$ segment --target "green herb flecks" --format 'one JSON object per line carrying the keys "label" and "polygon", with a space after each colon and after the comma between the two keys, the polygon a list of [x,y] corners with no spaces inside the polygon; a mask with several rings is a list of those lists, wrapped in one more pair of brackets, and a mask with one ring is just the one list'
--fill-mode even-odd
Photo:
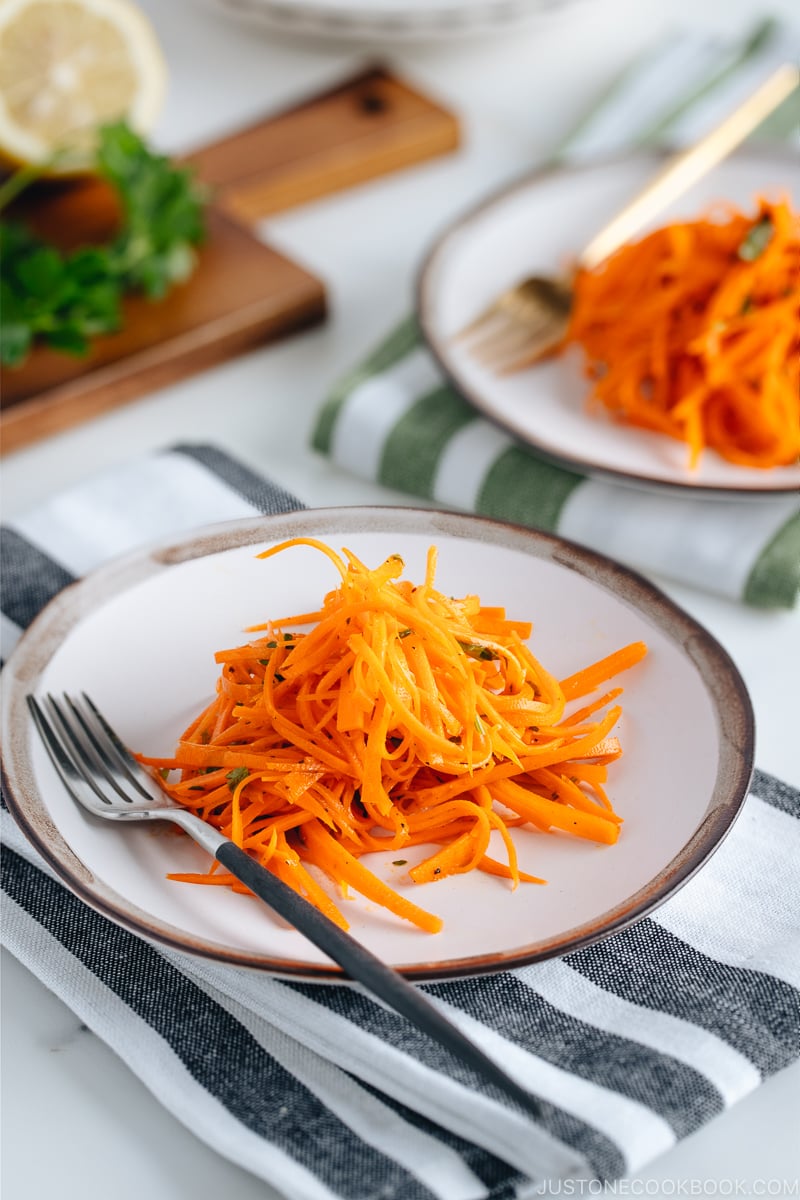
{"label": "green herb flecks", "polygon": [[766,249],[774,234],[774,227],[770,217],[763,217],[751,227],[738,247],[737,254],[742,261],[751,262],[760,257]]}
{"label": "green herb flecks", "polygon": [[249,776],[249,769],[244,767],[239,767],[233,769],[226,774],[226,779],[229,790],[233,793],[238,785]]}
{"label": "green herb flecks", "polygon": [[491,648],[481,644],[475,643],[471,643],[459,642],[459,644],[467,656],[479,660],[489,660],[496,659],[497,655]]}
{"label": "green herb flecks", "polygon": [[[86,355],[91,337],[120,329],[122,321],[122,300],[127,293],[139,292],[154,300],[162,298],[174,284],[185,281],[195,267],[196,247],[204,237],[204,191],[187,168],[175,167],[168,158],[152,153],[143,141],[121,121],[101,128],[96,165],[98,173],[110,183],[118,195],[123,215],[120,229],[111,243],[84,247],[65,255],[16,221],[0,220],[0,254],[4,263],[0,297],[0,361],[9,366],[21,364],[36,341],[74,355]],[[14,197],[30,179],[25,176],[16,187],[6,187],[4,202]]]}

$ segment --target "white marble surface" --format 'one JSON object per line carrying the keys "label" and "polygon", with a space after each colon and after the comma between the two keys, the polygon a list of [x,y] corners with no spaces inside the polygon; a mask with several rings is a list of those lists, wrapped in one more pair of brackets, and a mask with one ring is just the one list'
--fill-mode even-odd
{"label": "white marble surface", "polygon": [[[573,12],[541,28],[448,46],[372,47],[462,114],[466,141],[461,153],[271,219],[264,228],[271,241],[305,262],[328,282],[333,316],[324,327],[272,348],[258,351],[4,459],[4,501],[7,517],[95,469],[181,438],[220,443],[292,490],[308,504],[409,503],[409,498],[345,476],[306,449],[314,413],[331,382],[408,310],[415,268],[432,236],[458,210],[544,154],[597,92],[636,51],[675,23],[736,31],[764,13],[754,0],[585,0]],[[272,1190],[201,1144],[162,1110],[121,1062],[24,969],[6,954],[3,960],[3,1200],[35,1200],[55,1194],[62,1200],[165,1200],[185,1196],[271,1200]],[[293,43],[232,24],[196,0],[146,0],[171,64],[172,86],[158,138],[167,149],[185,148],[337,78],[375,54],[356,46]],[[800,1064],[779,1075],[626,1184],[631,1195],[797,1195]],[[800,652],[800,614],[760,613],[669,585],[668,592],[711,629],[736,660],[752,693],[759,727],[758,761],[762,767],[800,785],[800,752],[789,731]],[[772,12],[797,15],[797,0],[772,0]]]}

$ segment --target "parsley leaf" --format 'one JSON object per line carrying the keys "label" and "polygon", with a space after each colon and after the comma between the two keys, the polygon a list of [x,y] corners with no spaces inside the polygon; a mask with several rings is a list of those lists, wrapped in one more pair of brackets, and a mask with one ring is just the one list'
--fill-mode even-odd
{"label": "parsley leaf", "polygon": [[491,660],[497,658],[497,654],[489,647],[478,643],[468,643],[459,641],[459,644],[466,655],[477,660]]}
{"label": "parsley leaf", "polygon": [[[46,243],[17,221],[0,220],[0,255],[3,261],[0,338],[0,362],[10,366],[21,364],[36,341],[75,355],[87,354],[91,337],[120,329],[122,319],[121,302],[126,293],[138,291],[155,300],[164,297],[174,284],[185,281],[194,269],[197,245],[203,241],[205,193],[188,168],[174,166],[166,157],[154,154],[124,122],[104,126],[100,131],[96,168],[118,193],[123,215],[121,226],[111,243],[81,248],[66,255]],[[20,188],[4,185],[6,198],[14,196],[33,176],[23,168]]]}
{"label": "parsley leaf", "polygon": [[230,792],[234,792],[235,788],[249,775],[249,769],[244,767],[241,767],[233,769],[226,774],[226,778]]}
{"label": "parsley leaf", "polygon": [[774,232],[772,221],[769,217],[764,217],[751,226],[738,248],[737,253],[740,260],[752,262],[761,256],[771,240]]}

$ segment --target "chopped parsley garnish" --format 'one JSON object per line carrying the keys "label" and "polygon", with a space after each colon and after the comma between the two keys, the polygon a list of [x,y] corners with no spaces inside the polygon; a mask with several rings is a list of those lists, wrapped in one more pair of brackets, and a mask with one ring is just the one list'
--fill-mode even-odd
{"label": "chopped parsley garnish", "polygon": [[738,248],[737,253],[739,259],[751,263],[762,255],[774,235],[774,227],[770,218],[764,216],[750,228]]}
{"label": "chopped parsley garnish", "polygon": [[466,655],[477,660],[489,660],[496,659],[497,655],[490,647],[477,643],[471,643],[459,642],[459,644],[464,651]]}

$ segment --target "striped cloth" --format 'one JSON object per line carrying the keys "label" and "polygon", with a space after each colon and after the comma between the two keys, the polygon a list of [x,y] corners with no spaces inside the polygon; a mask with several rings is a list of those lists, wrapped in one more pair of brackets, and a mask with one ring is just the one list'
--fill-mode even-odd
{"label": "striped cloth", "polygon": [[[192,958],[144,943],[88,908],[53,877],[3,809],[4,944],[122,1057],[158,1100],[199,1137],[294,1200],[524,1200],[547,1181],[610,1180],[640,1169],[800,1055],[800,792],[758,771],[738,824],[706,867],[653,915],[602,944],[541,964],[488,977],[425,986],[457,1023],[541,1099],[542,1116],[536,1125],[421,1034],[356,987],[290,983]],[[207,521],[291,510],[298,502],[211,447],[183,446],[133,462],[72,489],[2,530],[4,629],[11,639],[59,589],[112,554]]]}
{"label": "striped cloth", "polygon": [[[793,607],[800,590],[800,503],[791,495],[768,501],[699,499],[644,492],[592,479],[552,465],[484,419],[447,383],[423,344],[415,319],[408,319],[335,388],[319,414],[311,437],[314,448],[347,470],[432,501],[445,508],[458,508],[560,534],[650,573],[762,607]],[[722,43],[710,37],[675,36],[633,66],[560,149],[556,158],[576,161],[668,140],[678,145],[695,140],[748,96],[780,62],[798,58],[790,35],[766,22],[741,44]],[[796,91],[760,130],[759,135],[787,139],[800,133],[800,92]]]}

